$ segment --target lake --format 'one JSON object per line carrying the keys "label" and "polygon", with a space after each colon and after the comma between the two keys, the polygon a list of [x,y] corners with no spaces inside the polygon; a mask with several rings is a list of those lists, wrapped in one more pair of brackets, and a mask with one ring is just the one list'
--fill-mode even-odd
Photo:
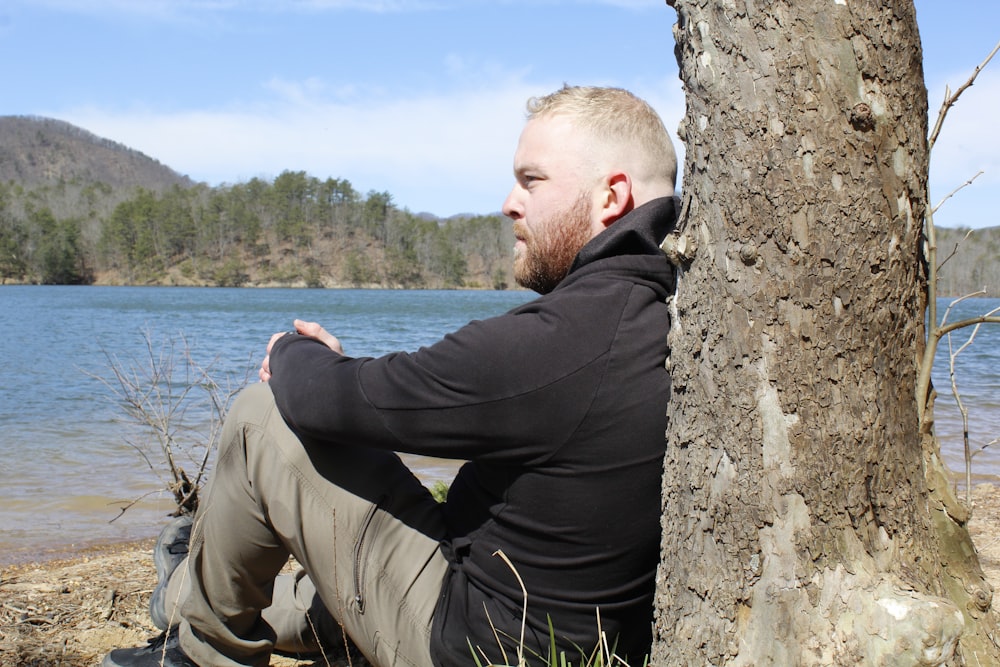
{"label": "lake", "polygon": [[[65,553],[90,544],[155,536],[172,504],[159,478],[129,442],[142,442],[97,376],[112,379],[107,353],[127,364],[148,358],[147,339],[157,355],[172,340],[179,361],[186,346],[197,364],[212,365],[214,378],[237,377],[258,365],[270,334],[290,329],[294,317],[317,321],[340,338],[348,354],[373,357],[396,350],[413,350],[474,319],[501,313],[534,297],[530,292],[246,289],[126,287],[4,286],[0,288],[0,333],[4,341],[5,380],[0,387],[0,563]],[[957,378],[970,416],[971,436],[976,449],[1000,435],[1000,325],[983,325],[974,344],[957,358]],[[936,413],[946,461],[954,470],[963,470],[961,421],[949,392],[947,353],[944,347],[935,364],[934,383],[941,393]],[[977,455],[974,465],[977,480],[1000,480],[1000,444]],[[410,459],[422,478],[429,481],[450,479],[457,465],[450,461]],[[1000,305],[999,299],[962,302],[961,317]],[[136,502],[116,520],[121,507]],[[183,385],[183,374],[175,374],[175,384]]]}

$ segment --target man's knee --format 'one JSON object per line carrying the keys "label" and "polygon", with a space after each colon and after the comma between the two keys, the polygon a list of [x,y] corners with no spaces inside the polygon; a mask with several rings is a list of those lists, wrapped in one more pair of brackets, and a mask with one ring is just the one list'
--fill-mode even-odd
{"label": "man's knee", "polygon": [[249,385],[242,390],[233,402],[228,413],[227,420],[234,420],[238,422],[260,422],[275,406],[274,397],[268,384],[260,382]]}
{"label": "man's knee", "polygon": [[240,459],[245,459],[246,452],[238,452],[233,450],[243,450],[248,444],[248,435],[254,431],[261,432],[269,416],[276,408],[270,387],[265,383],[255,383],[243,389],[232,403],[225,418],[217,456],[218,464],[222,464],[234,454]]}

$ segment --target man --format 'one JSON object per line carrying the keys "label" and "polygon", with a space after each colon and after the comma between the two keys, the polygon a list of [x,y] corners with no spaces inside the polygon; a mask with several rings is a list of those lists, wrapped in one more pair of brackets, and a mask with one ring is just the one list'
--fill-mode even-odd
{"label": "man", "polygon": [[[673,224],[676,157],[662,122],[646,103],[618,89],[568,87],[533,101],[514,158],[515,184],[502,209],[515,222],[515,280],[543,296],[502,316],[470,324],[426,349],[374,359],[345,357],[338,340],[317,324],[295,321],[296,332],[273,335],[260,371],[262,383],[245,390],[229,414],[210,488],[196,518],[186,565],[173,570],[169,547],[187,543],[182,527],[168,530],[157,548],[163,582],[152,598],[162,626],[175,625],[172,599],[183,597],[180,632],[151,647],[113,651],[104,665],[266,665],[273,648],[308,646],[309,619],[333,619],[374,664],[452,667],[482,661],[547,660],[550,622],[559,648],[575,664],[597,647],[602,634],[616,654],[640,664],[650,646],[654,579],[659,547],[660,487],[669,378],[664,366],[674,272],[658,246]],[[395,450],[467,460],[451,485],[447,502],[439,505],[398,459]],[[309,576],[275,578],[291,553]],[[338,637],[340,632],[321,627],[316,635]]]}

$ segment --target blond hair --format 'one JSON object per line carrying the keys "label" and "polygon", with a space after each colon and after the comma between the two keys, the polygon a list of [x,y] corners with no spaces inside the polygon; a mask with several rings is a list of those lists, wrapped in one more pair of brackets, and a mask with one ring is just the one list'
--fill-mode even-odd
{"label": "blond hair", "polygon": [[650,105],[630,92],[619,88],[564,85],[561,89],[545,96],[530,98],[527,103],[528,120],[557,115],[568,117],[581,129],[590,133],[592,137],[629,155],[643,171],[635,176],[652,181],[659,181],[669,185],[672,194],[676,185],[677,159],[670,137],[660,117]]}

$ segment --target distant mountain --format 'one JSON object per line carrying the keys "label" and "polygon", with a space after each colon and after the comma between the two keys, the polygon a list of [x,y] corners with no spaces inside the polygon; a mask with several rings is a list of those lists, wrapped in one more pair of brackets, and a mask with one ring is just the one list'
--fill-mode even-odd
{"label": "distant mountain", "polygon": [[0,116],[0,183],[14,182],[27,189],[64,183],[103,183],[118,191],[133,191],[137,186],[156,191],[163,191],[175,185],[186,187],[193,185],[193,181],[140,152],[110,140],[101,138],[85,130],[60,120],[28,116]]}

